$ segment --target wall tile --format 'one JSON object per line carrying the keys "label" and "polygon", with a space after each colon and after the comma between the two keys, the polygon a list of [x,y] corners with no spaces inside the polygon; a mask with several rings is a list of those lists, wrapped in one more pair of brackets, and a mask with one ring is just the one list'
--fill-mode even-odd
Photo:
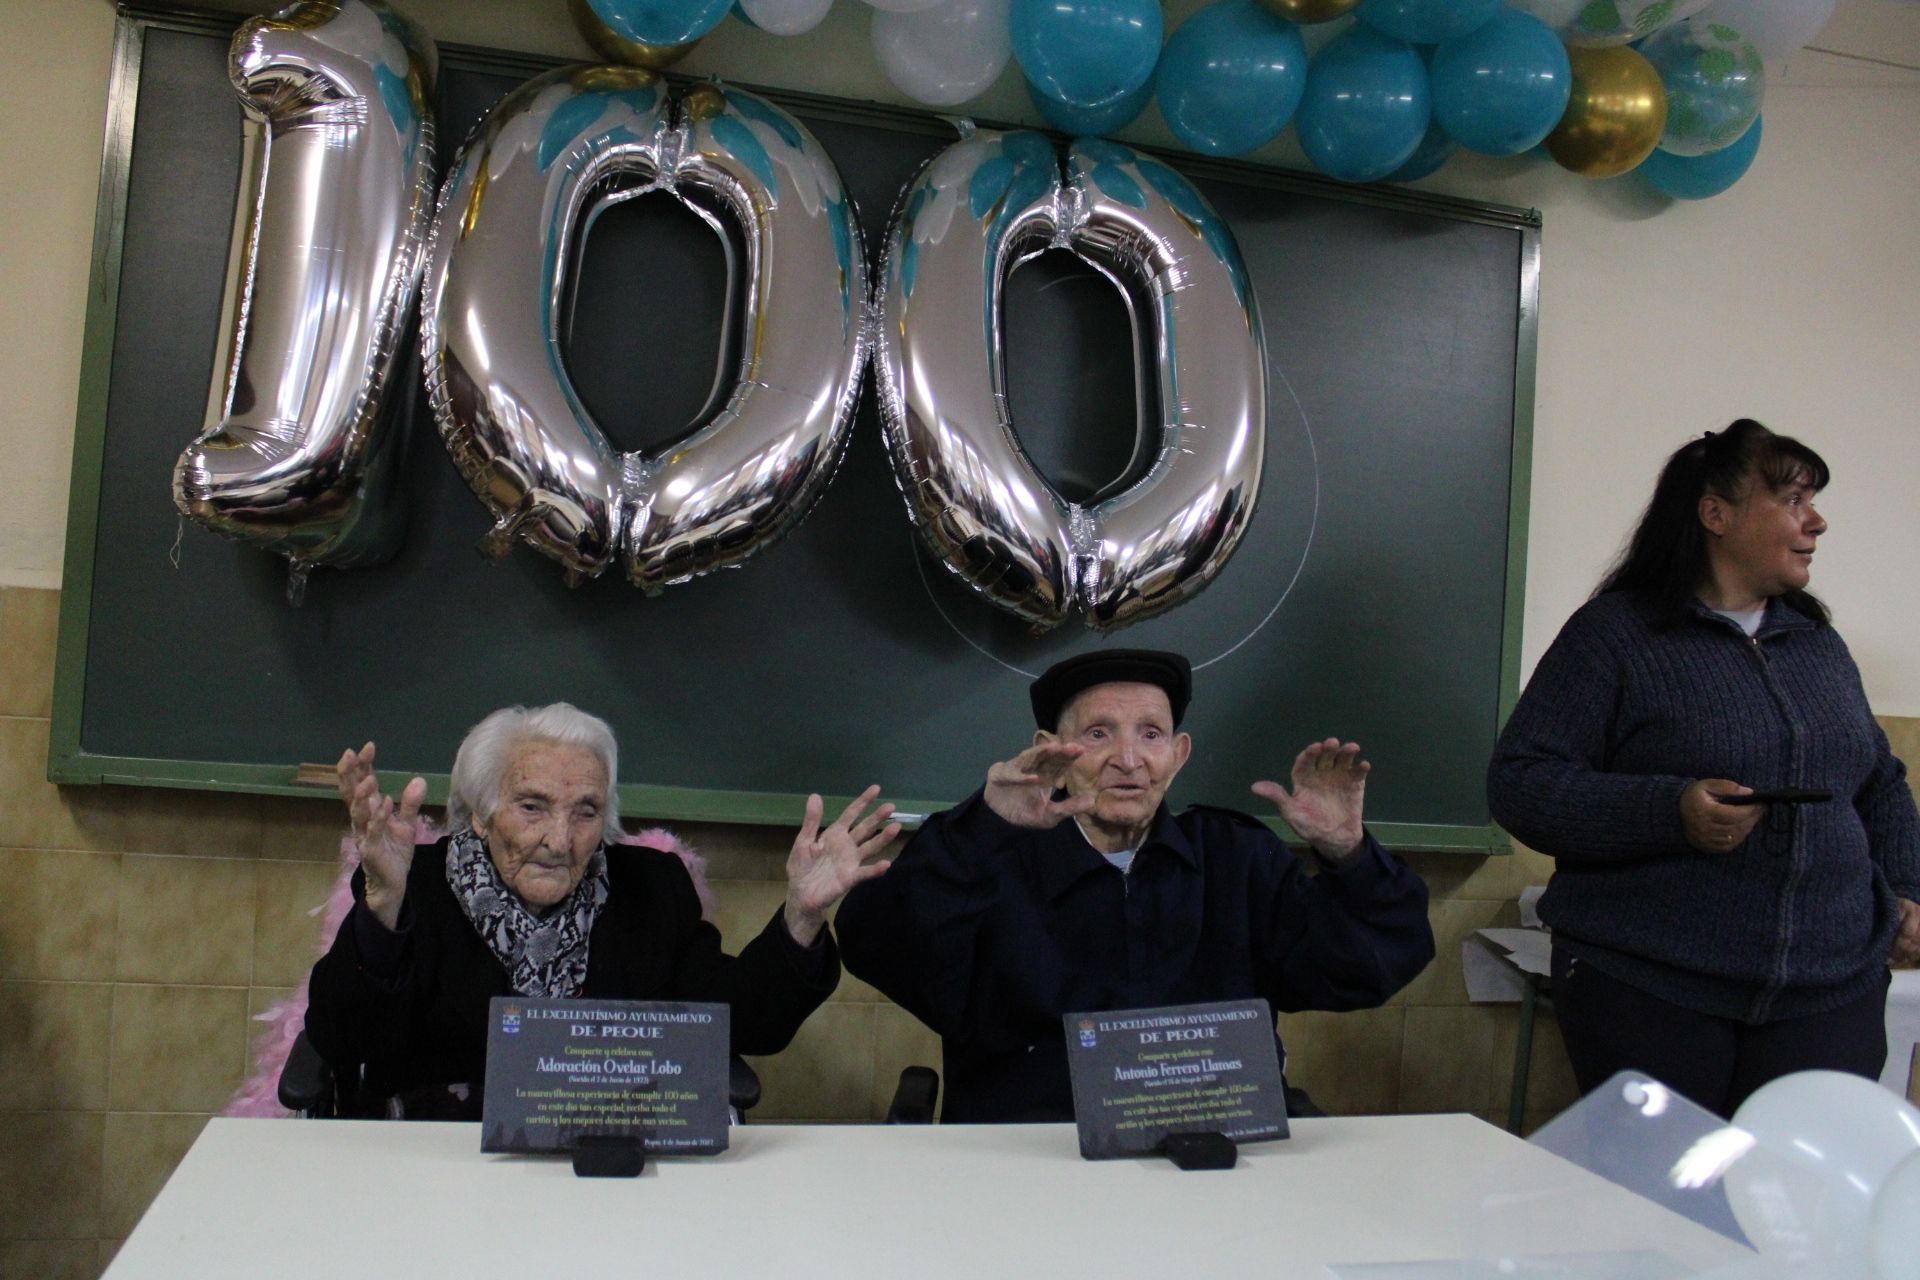
{"label": "wall tile", "polygon": [[126,1240],[122,1238],[102,1239],[97,1242],[98,1250],[98,1266],[102,1273],[111,1265]]}
{"label": "wall tile", "polygon": [[1492,1050],[1498,1014],[1489,1006],[1407,1007],[1403,1042],[1398,1107],[1400,1113],[1479,1112],[1487,1109],[1488,1079],[1495,1069]]}
{"label": "wall tile", "polygon": [[1887,735],[1893,753],[1907,766],[1909,784],[1915,793],[1916,799],[1920,801],[1920,716],[1881,716],[1876,718]]}
{"label": "wall tile", "polygon": [[[259,1057],[263,1042],[272,1030],[267,1023],[258,1020],[258,1016],[275,1003],[290,996],[296,988],[289,987],[268,987],[254,986],[247,991],[247,1020],[245,1029],[247,1078],[251,1079],[260,1066]],[[272,1038],[276,1048],[282,1042],[277,1034]]]}
{"label": "wall tile", "polygon": [[1405,1009],[1390,1007],[1339,1013],[1313,1011],[1280,1015],[1277,1026],[1287,1052],[1286,1073],[1290,1084],[1306,1090],[1316,1105],[1332,1115],[1393,1114],[1398,1107]]}
{"label": "wall tile", "polygon": [[763,1100],[751,1116],[756,1121],[863,1121],[870,1118],[875,1068],[875,1008],[867,1004],[836,1004],[823,1005],[806,1022],[791,1045],[780,1054],[750,1059],[763,1082]]}
{"label": "wall tile", "polygon": [[335,793],[316,788],[315,797],[256,796],[256,819],[260,827],[259,848],[262,856],[271,859],[312,861],[335,865],[340,861],[340,840],[349,832],[346,811]]}
{"label": "wall tile", "polygon": [[1468,1002],[1460,945],[1478,929],[1517,922],[1512,903],[1471,899],[1436,900],[1430,904],[1429,916],[1435,937],[1436,957],[1401,993],[1396,1002],[1411,1005],[1464,1004]]}
{"label": "wall tile", "polygon": [[721,930],[725,951],[736,955],[760,933],[774,913],[785,902],[785,885],[765,882],[714,879],[709,882],[715,901],[714,923]]}
{"label": "wall tile", "polygon": [[1409,865],[1427,883],[1433,900],[1464,898],[1491,900],[1509,899],[1514,895],[1513,858],[1506,854],[1475,854],[1429,852],[1404,855]]}
{"label": "wall tile", "polygon": [[40,1112],[36,1113],[0,1113],[0,1150],[7,1154],[0,1162],[0,1239],[91,1238],[99,1233],[104,1116],[99,1113]]}
{"label": "wall tile", "polygon": [[6,655],[0,666],[0,714],[46,718],[51,715],[53,676],[58,624],[59,592],[12,587],[0,589],[0,654]]}
{"label": "wall tile", "polygon": [[95,1280],[105,1266],[96,1241],[86,1240],[33,1240],[0,1242],[0,1277],[16,1277],[20,1280]]}
{"label": "wall tile", "polygon": [[784,884],[786,859],[795,835],[795,828],[690,822],[656,822],[642,815],[628,815],[624,824],[633,831],[660,825],[690,846],[705,860],[709,879],[770,881]]}
{"label": "wall tile", "polygon": [[340,872],[329,863],[263,861],[257,864],[257,897],[254,910],[251,980],[255,985],[293,986],[305,978],[320,953],[320,918],[312,913],[327,901]]}
{"label": "wall tile", "polygon": [[[0,977],[76,980],[106,980],[112,978],[119,856],[66,850],[0,849],[0,883],[8,887],[0,897]],[[8,806],[5,797],[0,795],[0,813]]]}
{"label": "wall tile", "polygon": [[121,861],[116,946],[115,976],[122,981],[231,986],[244,986],[251,980],[256,899],[256,863],[244,860],[127,855]]}
{"label": "wall tile", "polygon": [[114,989],[108,1105],[117,1110],[150,1111],[212,1111],[220,1108],[239,1082],[245,1059],[247,988],[119,985]]}
{"label": "wall tile", "polygon": [[111,984],[28,981],[0,981],[0,1106],[10,1110],[98,1110],[107,1105],[107,1061],[112,995]]}
{"label": "wall tile", "polygon": [[206,1125],[207,1116],[127,1113],[110,1113],[106,1118],[104,1150],[105,1164],[102,1193],[101,1234],[122,1239],[131,1232]]}
{"label": "wall tile", "polygon": [[1526,1105],[1529,1110],[1543,1110],[1555,1114],[1576,1102],[1581,1096],[1557,1021],[1550,1013],[1542,1013],[1536,1020]]}
{"label": "wall tile", "polygon": [[940,1073],[944,1098],[945,1074],[941,1039],[914,1016],[892,1004],[881,1004],[874,1009],[875,1041],[872,1095],[869,1118],[883,1120],[898,1086],[901,1071],[910,1066],[928,1066]]}
{"label": "wall tile", "polygon": [[55,787],[47,779],[49,721],[0,716],[0,794],[6,805],[0,812],[0,846],[192,855],[257,856],[260,838],[259,797],[197,791],[115,786]]}

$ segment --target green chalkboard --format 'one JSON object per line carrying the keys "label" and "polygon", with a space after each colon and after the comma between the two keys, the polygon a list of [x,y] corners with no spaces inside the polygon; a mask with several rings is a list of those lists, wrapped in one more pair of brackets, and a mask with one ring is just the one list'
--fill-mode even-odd
{"label": "green chalkboard", "polygon": [[[1217,206],[1238,236],[1264,312],[1272,387],[1267,472],[1250,536],[1212,588],[1172,614],[1104,638],[1075,623],[1039,639],[968,594],[921,551],[886,464],[870,390],[843,470],[798,532],[741,566],[646,599],[616,575],[569,590],[554,564],[523,548],[496,565],[475,551],[489,520],[436,440],[415,369],[399,382],[412,404],[409,537],[395,562],[373,569],[315,572],[300,606],[287,603],[283,562],[180,522],[168,497],[172,461],[200,427],[210,381],[240,159],[240,110],[224,74],[232,20],[129,8],[121,16],[78,429],[51,773],[55,780],[296,792],[295,768],[372,737],[393,769],[443,776],[463,730],[495,705],[568,699],[608,717],[620,733],[625,807],[651,817],[790,822],[808,790],[844,796],[875,780],[912,812],[954,803],[1031,736],[1025,673],[1095,644],[1178,647],[1196,662],[1195,753],[1173,799],[1258,808],[1248,782],[1282,774],[1301,744],[1330,734],[1360,740],[1375,763],[1368,812],[1382,835],[1414,848],[1503,849],[1482,797],[1483,766],[1516,686],[1539,245],[1535,215],[1168,154]],[[622,448],[651,447],[682,432],[712,391],[727,284],[725,258],[713,233],[666,197],[641,197],[606,214],[589,238],[567,361],[584,398]],[[1120,297],[1102,277],[1060,252],[1016,272],[1007,311],[1010,393],[1025,448],[1070,496],[1122,480],[1134,451],[1134,346]],[[895,197],[955,132],[926,115],[770,92],[811,127],[839,163],[875,253]],[[442,137],[457,141],[502,93],[548,64],[516,55],[443,48]]]}

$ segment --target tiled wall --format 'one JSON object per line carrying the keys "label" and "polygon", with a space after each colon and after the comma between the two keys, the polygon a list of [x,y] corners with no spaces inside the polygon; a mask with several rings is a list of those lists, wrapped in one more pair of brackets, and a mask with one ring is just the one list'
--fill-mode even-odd
{"label": "tiled wall", "polygon": [[[57,789],[45,781],[58,593],[0,588],[0,1277],[95,1277],[201,1129],[243,1075],[257,1026],[248,1019],[298,981],[312,960],[316,925],[305,912],[324,898],[333,880],[341,825],[335,802],[107,787]],[[1423,856],[1415,864],[1431,885],[1440,959],[1405,992],[1378,1011],[1284,1016],[1291,1076],[1331,1113],[1469,1111],[1503,1123],[1518,1019],[1515,1007],[1467,1004],[1458,944],[1476,928],[1514,921],[1518,889],[1544,880],[1552,864],[1524,851],[1512,857]],[[902,1065],[939,1062],[937,1039],[866,985],[849,977],[783,1055],[758,1061],[765,1092],[756,1120],[868,1120],[882,1115]],[[743,946],[779,905],[788,832],[767,828],[683,824],[678,830],[706,855],[729,948]],[[1534,1124],[1572,1100],[1574,1090],[1550,1018],[1537,1036],[1527,1116]],[[1920,719],[1891,724],[1908,759],[1920,745]]]}

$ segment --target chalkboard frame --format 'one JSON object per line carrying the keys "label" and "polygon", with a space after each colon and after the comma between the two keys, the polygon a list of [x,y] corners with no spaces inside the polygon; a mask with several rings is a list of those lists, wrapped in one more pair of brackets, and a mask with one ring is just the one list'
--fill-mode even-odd
{"label": "chalkboard frame", "polygon": [[[300,766],[91,754],[82,748],[82,723],[101,484],[106,464],[109,377],[114,349],[135,116],[145,35],[155,29],[205,35],[229,35],[242,15],[142,4],[122,4],[116,21],[78,395],[48,770],[48,780],[61,785],[119,785],[294,796],[327,794],[330,783],[300,777]],[[1224,178],[1241,184],[1510,229],[1519,234],[1518,298],[1498,707],[1502,723],[1517,700],[1525,579],[1538,321],[1541,218],[1538,212],[1384,186],[1349,186],[1312,174],[1141,147],[1192,176]],[[619,789],[624,813],[668,820],[787,824],[795,822],[806,797],[796,794],[674,787],[622,782]],[[744,85],[786,107],[820,116],[936,136],[953,135],[952,116]],[[1398,848],[1487,854],[1510,852],[1509,838],[1497,826],[1378,822],[1369,825],[1382,840]],[[567,60],[448,43],[439,47],[444,67],[531,77]],[[949,806],[960,796],[899,800],[903,814],[917,815]],[[444,803],[447,775],[427,774],[430,804]],[[1026,127],[981,120],[983,128]],[[1285,825],[1269,817],[1268,824],[1287,836]]]}

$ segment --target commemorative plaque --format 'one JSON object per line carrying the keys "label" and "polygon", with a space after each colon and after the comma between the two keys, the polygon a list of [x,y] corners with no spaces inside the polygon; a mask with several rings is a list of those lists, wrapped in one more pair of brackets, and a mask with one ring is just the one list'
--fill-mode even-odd
{"label": "commemorative plaque", "polygon": [[635,1139],[653,1153],[715,1154],[728,1148],[729,1010],[725,1004],[537,999],[498,996],[491,1003],[482,1133],[484,1152],[566,1152],[578,1148],[583,1140]]}
{"label": "commemorative plaque", "polygon": [[1236,1144],[1288,1137],[1284,1092],[1271,1011],[1263,999],[1220,1003],[1065,1015],[1064,1023],[1081,1154],[1088,1160],[1158,1154],[1167,1135],[1218,1133]]}

